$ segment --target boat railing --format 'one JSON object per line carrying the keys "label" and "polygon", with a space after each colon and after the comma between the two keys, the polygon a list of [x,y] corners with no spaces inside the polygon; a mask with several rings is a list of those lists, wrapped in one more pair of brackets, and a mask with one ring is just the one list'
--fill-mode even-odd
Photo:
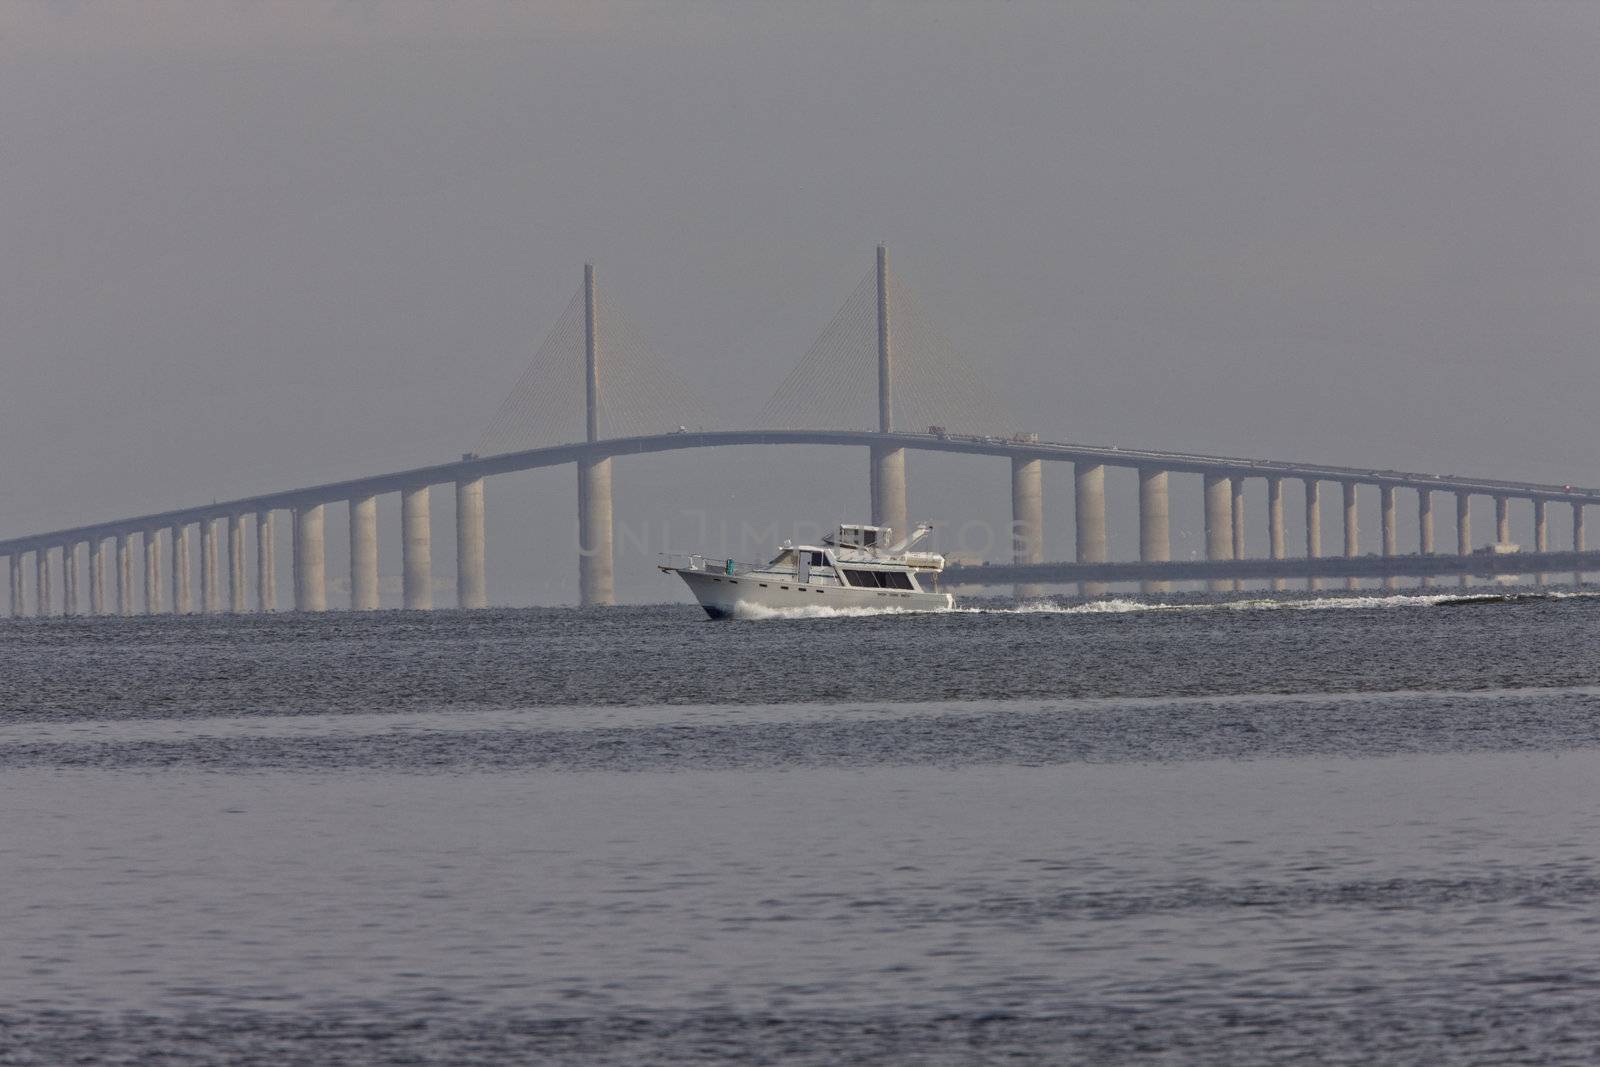
{"label": "boat railing", "polygon": [[737,561],[730,558],[718,558],[700,554],[664,553],[660,556],[662,566],[684,570],[702,572],[715,575],[736,576],[758,570],[760,565]]}

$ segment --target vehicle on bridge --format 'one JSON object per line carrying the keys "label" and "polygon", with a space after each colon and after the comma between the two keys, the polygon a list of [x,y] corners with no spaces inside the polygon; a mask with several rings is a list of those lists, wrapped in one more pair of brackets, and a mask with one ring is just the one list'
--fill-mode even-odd
{"label": "vehicle on bridge", "polygon": [[[907,539],[891,545],[891,527],[845,523],[818,545],[781,544],[779,554],[767,564],[753,564],[698,555],[664,555],[658,566],[662,572],[679,574],[711,619],[746,617],[815,609],[941,611],[954,607],[953,595],[937,591],[937,581],[946,561],[936,553],[911,550],[933,530],[931,524],[923,524]],[[931,589],[921,585],[925,577]]]}

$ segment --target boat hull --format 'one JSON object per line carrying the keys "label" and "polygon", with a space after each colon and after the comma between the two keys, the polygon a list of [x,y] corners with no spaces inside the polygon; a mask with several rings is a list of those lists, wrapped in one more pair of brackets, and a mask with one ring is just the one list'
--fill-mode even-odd
{"label": "boat hull", "polygon": [[775,579],[769,576],[732,576],[673,567],[662,567],[663,571],[677,574],[684,581],[707,614],[713,619],[760,616],[765,613],[802,612],[809,609],[860,610],[945,611],[953,607],[953,597],[948,593],[852,588],[831,584],[803,583]]}

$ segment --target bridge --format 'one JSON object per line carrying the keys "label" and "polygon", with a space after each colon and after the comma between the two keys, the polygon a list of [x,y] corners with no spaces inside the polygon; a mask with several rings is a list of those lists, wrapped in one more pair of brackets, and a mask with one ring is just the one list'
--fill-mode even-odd
{"label": "bridge", "polygon": [[[349,508],[349,609],[379,608],[377,496],[400,495],[403,604],[410,609],[432,608],[431,491],[451,487],[455,495],[457,607],[485,608],[485,480],[496,475],[571,464],[577,474],[579,594],[584,606],[615,602],[612,467],[619,458],[688,449],[804,445],[867,449],[872,521],[908,530],[906,454],[915,451],[994,457],[1010,467],[1012,563],[950,568],[951,582],[1013,586],[1017,596],[1037,596],[1046,584],[1075,583],[1081,595],[1102,596],[1111,582],[1137,581],[1145,593],[1165,592],[1176,581],[1202,581],[1212,590],[1237,589],[1243,580],[1303,581],[1308,589],[1378,577],[1391,590],[1402,580],[1529,574],[1542,585],[1552,572],[1600,571],[1600,554],[1584,551],[1584,507],[1600,502],[1595,488],[1041,440],[1015,431],[997,400],[930,324],[889,270],[887,250],[879,246],[875,265],[756,419],[765,429],[708,430],[694,390],[672,375],[597,288],[593,266],[473,453],[436,465],[284,490],[0,540],[6,558],[11,616],[66,614],[106,614],[276,611],[275,517],[284,512],[291,523],[293,608],[302,612],[328,609],[326,508]],[[1043,463],[1072,464],[1075,560],[1051,563],[1044,560]],[[1203,484],[1205,560],[1172,560],[1170,482],[1172,475],[1198,476]],[[1111,560],[1106,498],[1106,469],[1134,470],[1138,486],[1138,560]],[[1527,554],[1474,550],[1469,505],[1474,495],[1494,501],[1495,547],[1509,545],[1511,505],[1531,507],[1535,543]],[[1265,483],[1269,557],[1245,559],[1245,486],[1251,479]],[[1377,489],[1381,554],[1361,555],[1358,489]],[[1337,487],[1343,518],[1340,553],[1323,555],[1321,506],[1324,486]],[[1452,552],[1435,551],[1434,498],[1454,498],[1455,534]],[[1285,489],[1301,486],[1303,551],[1289,556]],[[1400,552],[1397,515],[1402,492],[1418,509],[1415,551]],[[1570,508],[1571,550],[1553,553],[1549,541],[1550,505]],[[851,407],[863,396],[875,403],[875,412]],[[192,531],[198,531],[198,560],[191,559]]]}

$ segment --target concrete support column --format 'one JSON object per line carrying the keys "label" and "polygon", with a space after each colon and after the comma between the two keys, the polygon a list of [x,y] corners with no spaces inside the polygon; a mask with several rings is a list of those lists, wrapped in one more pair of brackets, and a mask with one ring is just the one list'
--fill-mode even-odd
{"label": "concrete support column", "polygon": [[[1170,532],[1169,527],[1170,501],[1168,471],[1142,467],[1138,469],[1139,495],[1140,561],[1145,562],[1165,562],[1170,560]],[[1170,585],[1165,581],[1145,579],[1141,584],[1141,592],[1147,594],[1168,592]]]}
{"label": "concrete support column", "polygon": [[39,617],[49,617],[53,611],[53,594],[51,578],[50,549],[46,546],[42,546],[34,550],[36,575],[35,590],[35,614]]}
{"label": "concrete support column", "polygon": [[257,562],[256,597],[257,612],[265,613],[276,611],[276,578],[275,573],[273,512],[265,508],[255,514]]}
{"label": "concrete support column", "polygon": [[162,610],[161,571],[161,548],[158,529],[147,529],[142,535],[144,586],[144,612],[148,615],[159,614]]}
{"label": "concrete support column", "polygon": [[[1207,474],[1203,476],[1204,490],[1204,527],[1206,547],[1207,561],[1223,561],[1233,558],[1233,496],[1231,480],[1227,475]],[[1212,578],[1206,580],[1206,589],[1210,592],[1229,590],[1233,588],[1232,580]]]}
{"label": "concrete support column", "polygon": [[193,609],[191,586],[190,542],[188,524],[174,524],[169,531],[171,557],[172,611],[178,614],[189,614]]}
{"label": "concrete support column", "polygon": [[[1282,477],[1272,477],[1267,479],[1268,498],[1269,553],[1272,559],[1281,560],[1286,558],[1286,542],[1284,516],[1283,481]],[[1285,578],[1276,576],[1271,579],[1271,590],[1282,591],[1288,586]]]}
{"label": "concrete support column", "polygon": [[871,451],[872,520],[875,525],[892,527],[895,540],[909,534],[906,465],[906,454],[903,448],[873,445]]}
{"label": "concrete support column", "polygon": [[245,567],[244,518],[241,513],[229,514],[227,521],[228,536],[229,610],[230,614],[243,614],[246,609],[247,583]]}
{"label": "concrete support column", "polygon": [[[1345,481],[1342,485],[1343,501],[1343,534],[1344,556],[1352,559],[1359,554],[1359,536],[1357,483]],[[1360,587],[1359,579],[1349,576],[1345,581],[1345,588],[1349,591]]]}
{"label": "concrete support column", "polygon": [[[1081,563],[1100,563],[1108,561],[1108,547],[1104,464],[1079,462],[1074,464],[1074,497],[1076,560]],[[1107,594],[1107,584],[1099,582],[1080,582],[1078,588],[1079,594],[1088,597],[1099,597]]]}
{"label": "concrete support column", "polygon": [[115,537],[116,573],[116,608],[118,616],[131,616],[133,612],[133,590],[130,541],[128,533],[120,532]]}
{"label": "concrete support column", "polygon": [[221,597],[219,565],[219,520],[208,517],[200,521],[200,557],[201,613],[214,614],[221,610]]}
{"label": "concrete support column", "polygon": [[295,610],[299,611],[316,612],[326,611],[325,537],[324,504],[298,506],[294,512],[293,549]]}
{"label": "concrete support column", "polygon": [[[1549,552],[1547,501],[1543,498],[1533,498],[1533,505],[1535,541],[1535,551],[1539,553]],[[1534,575],[1535,585],[1542,586],[1547,584],[1548,576],[1545,572],[1539,572]]]}
{"label": "concrete support column", "polygon": [[614,604],[612,496],[611,459],[578,461],[579,507],[580,601],[584,607]]}
{"label": "concrete support column", "polygon": [[[1306,556],[1309,560],[1319,558],[1321,554],[1320,481],[1308,478],[1304,481],[1305,491],[1305,536]],[[1323,580],[1319,577],[1307,577],[1307,590],[1318,591],[1323,588]]]}
{"label": "concrete support column", "polygon": [[[1582,503],[1575,501],[1571,504],[1572,512],[1572,541],[1573,551],[1580,552],[1585,550],[1584,512]],[[1583,571],[1574,571],[1573,578],[1574,584],[1581,586],[1583,582]]]}
{"label": "concrete support column", "polygon": [[19,549],[8,556],[10,612],[12,618],[22,617],[26,609],[26,601],[24,585],[22,553]]}
{"label": "concrete support column", "polygon": [[1511,542],[1509,514],[1509,499],[1504,496],[1495,496],[1494,501],[1495,505],[1496,539],[1497,544],[1506,544]]}
{"label": "concrete support column", "polygon": [[79,574],[77,552],[78,546],[77,542],[68,542],[62,545],[63,603],[63,616],[77,616],[80,612],[79,583]]}
{"label": "concrete support column", "polygon": [[[1246,514],[1244,492],[1244,477],[1235,475],[1231,480],[1232,541],[1232,558],[1239,560],[1246,558],[1245,541]],[[1242,579],[1232,579],[1232,589],[1237,592],[1243,587]]]}
{"label": "concrete support column", "polygon": [[[1470,510],[1470,494],[1459,491],[1456,495],[1456,536],[1458,556],[1465,557],[1471,555]],[[1459,576],[1459,585],[1464,588],[1469,585],[1470,576],[1464,572]]]}
{"label": "concrete support column", "polygon": [[[1434,529],[1431,491],[1425,488],[1418,490],[1418,541],[1419,555],[1430,556],[1434,553]],[[1432,577],[1424,576],[1420,584],[1426,589],[1434,584]]]}
{"label": "concrete support column", "polygon": [[107,561],[105,539],[101,536],[96,536],[89,543],[88,559],[89,573],[89,609],[91,615],[99,616],[107,612],[106,566]]}
{"label": "concrete support column", "polygon": [[430,489],[427,485],[402,489],[402,554],[404,607],[413,610],[431,610],[432,603]]}
{"label": "concrete support column", "polygon": [[[1397,527],[1397,489],[1392,485],[1385,484],[1380,487],[1380,502],[1382,554],[1386,557],[1394,557],[1398,550]],[[1398,587],[1398,579],[1392,575],[1385,575],[1382,587],[1387,591],[1395,591]]]}
{"label": "concrete support column", "polygon": [[[1011,461],[1013,561],[1019,564],[1043,563],[1043,549],[1042,460],[1013,457]],[[1020,600],[1043,596],[1043,587],[1032,582],[1014,585],[1014,596]]]}
{"label": "concrete support column", "polygon": [[482,477],[456,481],[457,604],[463,609],[481,609],[487,606],[485,573],[484,496],[484,485]]}
{"label": "concrete support column", "polygon": [[377,506],[375,496],[367,495],[349,500],[350,609],[356,611],[372,611],[380,608]]}

